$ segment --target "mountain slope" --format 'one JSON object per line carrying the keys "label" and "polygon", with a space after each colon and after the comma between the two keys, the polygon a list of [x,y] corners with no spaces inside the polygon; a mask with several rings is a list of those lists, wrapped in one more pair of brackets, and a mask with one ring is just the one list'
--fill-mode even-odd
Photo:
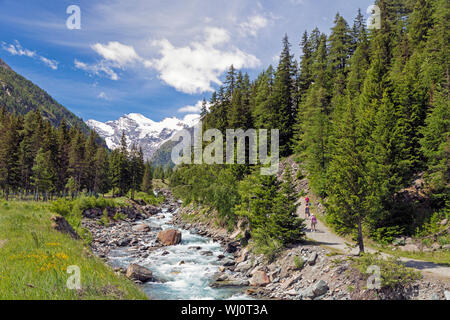
{"label": "mountain slope", "polygon": [[23,115],[31,111],[40,110],[43,117],[49,120],[53,126],[58,126],[64,118],[69,126],[79,126],[82,131],[87,133],[89,129],[83,121],[56,101],[46,92],[33,83],[17,73],[13,70],[0,58],[0,107],[5,106],[8,112]]}
{"label": "mountain slope", "polygon": [[178,131],[184,129],[191,127],[198,121],[199,115],[188,115],[181,120],[174,117],[164,119],[160,122],[156,122],[140,114],[134,113],[130,113],[119,118],[113,121],[101,122],[94,120],[89,120],[85,122],[90,128],[95,129],[100,136],[105,139],[107,145],[110,149],[114,149],[119,146],[122,133],[123,131],[127,138],[127,142],[129,146],[134,143],[142,147],[145,159],[150,159],[156,151]]}

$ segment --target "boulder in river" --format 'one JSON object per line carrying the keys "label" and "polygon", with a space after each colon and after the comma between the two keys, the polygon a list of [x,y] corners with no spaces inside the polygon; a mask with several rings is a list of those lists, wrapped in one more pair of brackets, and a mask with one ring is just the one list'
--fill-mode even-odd
{"label": "boulder in river", "polygon": [[140,223],[142,224],[139,224],[133,227],[133,230],[139,232],[146,232],[150,231],[150,227],[146,224],[144,223]]}
{"label": "boulder in river", "polygon": [[179,244],[181,241],[181,232],[177,230],[173,229],[167,229],[169,230],[164,230],[159,232],[157,236],[157,240],[163,245],[167,246]]}
{"label": "boulder in river", "polygon": [[152,271],[142,266],[135,264],[130,264],[127,269],[126,274],[126,275],[129,279],[141,281],[142,282],[146,282],[152,280]]}

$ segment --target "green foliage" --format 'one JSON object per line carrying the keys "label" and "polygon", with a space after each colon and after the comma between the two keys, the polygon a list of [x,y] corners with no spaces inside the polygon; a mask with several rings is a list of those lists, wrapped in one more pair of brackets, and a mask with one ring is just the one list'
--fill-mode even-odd
{"label": "green foliage", "polygon": [[306,261],[301,257],[297,256],[295,256],[294,259],[294,263],[297,270],[301,270],[305,264]]}
{"label": "green foliage", "polygon": [[381,243],[382,244],[390,244],[396,238],[397,238],[403,234],[404,234],[404,228],[399,226],[390,226],[388,227],[381,227],[374,230],[370,233],[370,237],[377,242]]}
{"label": "green foliage", "polygon": [[173,174],[170,181],[173,189],[174,195],[182,199],[185,204],[194,203],[205,204],[217,210],[220,217],[228,221],[234,222],[234,208],[239,200],[239,195],[237,191],[237,181],[230,169],[224,166],[216,165],[192,165],[178,168]]}
{"label": "green foliage", "polygon": [[352,265],[364,275],[368,278],[367,270],[369,267],[374,265],[380,267],[381,279],[381,288],[392,288],[394,289],[400,286],[404,286],[414,282],[422,277],[419,271],[406,267],[399,262],[395,257],[389,257],[385,259],[380,257],[376,254],[371,254],[367,253],[358,258],[352,258]]}
{"label": "green foliage", "polygon": [[303,220],[296,216],[296,193],[293,187],[291,172],[288,166],[281,187],[275,176],[266,176],[254,174],[247,177],[240,183],[238,188],[241,201],[236,207],[236,214],[246,218],[249,222],[251,235],[259,251],[271,257],[278,251],[289,243],[294,243],[302,240],[305,234],[304,231],[305,226]]}
{"label": "green foliage", "polygon": [[446,208],[438,212],[435,212],[421,227],[416,229],[416,233],[415,236],[419,238],[420,238],[436,234],[446,229],[448,227],[445,225],[441,225],[441,221],[445,219],[450,219],[450,209]]}

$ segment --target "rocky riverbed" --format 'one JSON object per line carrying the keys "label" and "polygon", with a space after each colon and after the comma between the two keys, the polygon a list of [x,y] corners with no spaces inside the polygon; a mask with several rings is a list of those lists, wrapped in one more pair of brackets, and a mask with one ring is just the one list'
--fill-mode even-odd
{"label": "rocky riverbed", "polygon": [[[169,191],[164,191],[167,201],[159,207],[136,204],[125,210],[126,219],[105,225],[99,224],[101,213],[93,210],[84,213],[83,225],[91,231],[93,238],[92,249],[95,254],[102,258],[118,272],[126,275],[142,286],[151,299],[244,299],[248,298],[267,299],[349,300],[356,299],[445,299],[450,293],[450,289],[448,283],[431,279],[423,279],[405,288],[395,291],[368,290],[362,276],[352,268],[345,256],[333,253],[322,247],[306,243],[294,246],[286,250],[272,262],[267,262],[263,256],[252,253],[237,240],[238,237],[246,239],[245,231],[239,230],[231,234],[211,222],[187,222],[183,217],[195,214],[198,209],[191,206],[181,208],[180,203],[173,199]],[[116,213],[110,211],[110,216]]]}

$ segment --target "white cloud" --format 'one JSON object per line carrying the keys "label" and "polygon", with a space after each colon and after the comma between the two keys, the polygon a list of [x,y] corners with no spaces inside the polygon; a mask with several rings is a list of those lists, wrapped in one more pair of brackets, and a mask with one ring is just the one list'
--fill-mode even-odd
{"label": "white cloud", "polygon": [[100,61],[94,64],[88,64],[75,59],[74,63],[76,68],[80,69],[92,74],[99,75],[104,74],[112,80],[118,80],[119,78],[118,74],[113,69],[124,69],[128,66],[138,63],[142,63],[145,67],[150,67],[151,63],[140,57],[136,52],[133,46],[128,46],[116,41],[114,41],[107,44],[96,43],[90,47],[103,58]]}
{"label": "white cloud", "polygon": [[[191,105],[185,106],[179,109],[178,110],[179,113],[199,113],[201,112],[202,104],[203,103],[202,100],[200,100],[193,106]],[[206,105],[207,110],[209,110],[210,104],[208,101]]]}
{"label": "white cloud", "polygon": [[58,62],[55,60],[53,60],[46,58],[42,56],[40,56],[39,59],[52,69],[57,71],[59,62]]}
{"label": "white cloud", "polygon": [[17,40],[16,41],[15,39],[14,44],[8,44],[4,42],[2,42],[2,48],[10,53],[10,54],[15,55],[24,56],[33,57],[37,54],[35,53],[37,52],[26,49],[23,48]]}
{"label": "white cloud", "polygon": [[57,70],[59,62],[55,60],[49,59],[43,56],[38,55],[36,52],[28,49],[23,48],[19,42],[19,41],[15,40],[13,44],[8,44],[4,42],[2,42],[2,48],[6,51],[13,55],[24,56],[30,57],[31,58],[35,58],[41,61],[49,67],[54,70]]}
{"label": "white cloud", "polygon": [[265,17],[258,15],[249,18],[248,21],[243,22],[239,25],[240,29],[240,33],[244,36],[249,35],[256,37],[257,34],[259,30],[267,26],[268,22],[268,21]]}
{"label": "white cloud", "polygon": [[104,93],[106,92],[100,92],[100,93],[97,97],[97,98],[105,100],[109,100],[106,94]]}
{"label": "white cloud", "polygon": [[136,62],[142,60],[137,54],[135,50],[132,46],[128,46],[116,41],[112,41],[105,45],[98,43],[91,46],[93,50],[103,57],[105,60],[110,61],[116,64],[121,67],[127,64]]}
{"label": "white cloud", "polygon": [[213,91],[211,84],[214,83],[220,85],[219,76],[233,64],[238,69],[245,67],[257,67],[261,62],[253,55],[244,52],[232,46],[227,46],[227,49],[219,49],[218,46],[230,43],[230,35],[226,30],[219,28],[207,28],[205,31],[205,37],[203,42],[193,42],[189,45],[184,47],[175,47],[169,40],[165,39],[157,41],[153,41],[153,45],[159,47],[159,51],[161,58],[153,60],[149,65],[159,71],[161,79],[167,84],[172,86],[179,91],[191,94]]}
{"label": "white cloud", "polygon": [[108,76],[111,80],[117,80],[120,78],[119,77],[115,71],[104,61],[100,61],[99,63],[95,64],[89,64],[79,61],[75,58],[74,63],[74,64],[77,69],[80,69],[92,74],[99,75],[104,74]]}

